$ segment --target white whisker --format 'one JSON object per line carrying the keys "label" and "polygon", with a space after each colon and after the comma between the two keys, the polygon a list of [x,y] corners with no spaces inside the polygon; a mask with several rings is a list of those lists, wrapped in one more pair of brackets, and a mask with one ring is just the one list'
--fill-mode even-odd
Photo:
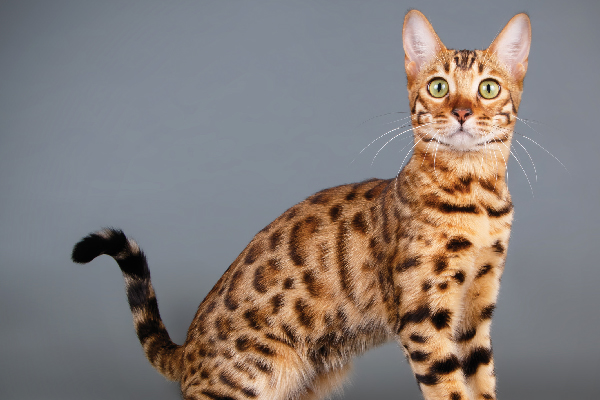
{"label": "white whisker", "polygon": [[399,136],[409,131],[424,127],[425,126],[433,124],[435,122],[431,122],[426,124],[425,124],[412,128],[406,130],[397,134],[386,142],[376,153],[372,160],[371,164],[372,166],[374,162],[379,153],[392,141]]}
{"label": "white whisker", "polygon": [[406,112],[389,112],[391,113],[387,113],[375,116],[368,119],[358,124],[357,127],[362,125],[376,118],[379,118],[388,115],[402,113],[408,113]]}
{"label": "white whisker", "polygon": [[515,138],[514,140],[521,146],[528,156],[532,164],[534,171],[535,177],[536,183],[538,179],[537,176],[537,172],[534,161],[533,160],[530,154],[524,146]]}
{"label": "white whisker", "polygon": [[525,170],[515,153],[513,153],[509,146],[508,146],[503,142],[501,140],[500,144],[501,143],[507,148],[509,152],[515,159],[521,168],[523,172],[530,187],[531,193],[532,191],[532,195],[534,198],[534,192],[531,183]]}
{"label": "white whisker", "polygon": [[514,133],[515,133],[524,138],[531,141],[551,156],[562,165],[565,170],[570,173],[565,165],[553,154],[538,143],[534,140],[522,134],[515,131]]}
{"label": "white whisker", "polygon": [[543,136],[542,133],[541,133],[535,129],[531,126],[529,124],[526,120],[522,119],[515,115],[515,118],[520,121],[531,129],[538,134],[542,136]]}

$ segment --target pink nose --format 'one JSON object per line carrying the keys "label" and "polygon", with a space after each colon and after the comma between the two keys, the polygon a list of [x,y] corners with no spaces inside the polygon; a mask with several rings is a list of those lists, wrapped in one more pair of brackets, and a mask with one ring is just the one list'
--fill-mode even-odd
{"label": "pink nose", "polygon": [[472,115],[472,110],[470,109],[454,109],[453,111],[452,109],[452,114],[456,117],[458,121],[461,125],[465,122],[468,117]]}

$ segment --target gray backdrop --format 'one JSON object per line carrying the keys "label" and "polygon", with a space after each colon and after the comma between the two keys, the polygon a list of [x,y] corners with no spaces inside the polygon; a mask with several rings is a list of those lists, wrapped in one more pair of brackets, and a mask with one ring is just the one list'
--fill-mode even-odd
{"label": "gray backdrop", "polygon": [[[69,259],[72,244],[90,231],[112,224],[138,240],[147,252],[164,320],[174,340],[181,343],[199,302],[255,233],[286,209],[319,189],[372,177],[393,177],[406,153],[406,140],[391,142],[371,165],[377,146],[358,154],[371,140],[397,125],[390,123],[404,114],[391,114],[359,124],[379,114],[408,110],[401,36],[403,16],[410,7],[423,10],[448,48],[485,48],[513,14],[526,10],[532,18],[533,40],[520,117],[539,121],[516,129],[557,156],[568,169],[528,139],[517,137],[534,159],[538,180],[527,154],[515,143],[515,149],[534,190],[513,158],[509,164],[509,182],[517,213],[493,331],[500,399],[598,399],[600,350],[599,185],[599,33],[600,2],[596,1],[265,1],[189,1],[5,0],[0,3],[0,393],[1,399],[177,399],[178,387],[159,376],[145,360],[133,329],[120,274],[114,261],[104,256],[88,266],[73,265]],[[396,345],[390,344],[358,358],[350,387],[345,388],[344,398],[418,399],[420,395],[407,364]]]}

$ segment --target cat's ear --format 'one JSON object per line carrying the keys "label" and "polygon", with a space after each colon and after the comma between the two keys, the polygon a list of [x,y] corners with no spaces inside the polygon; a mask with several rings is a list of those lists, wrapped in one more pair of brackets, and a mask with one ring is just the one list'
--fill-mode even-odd
{"label": "cat's ear", "polygon": [[529,17],[526,14],[522,13],[516,15],[511,19],[489,47],[488,51],[495,53],[499,60],[506,65],[517,79],[522,79],[525,75],[528,63],[528,57],[531,41],[531,26]]}
{"label": "cat's ear", "polygon": [[420,12],[416,10],[411,10],[406,14],[403,29],[403,45],[405,53],[405,66],[406,72],[409,78],[415,78],[422,66],[435,58],[438,52],[446,49],[435,32],[433,28],[425,16]]}

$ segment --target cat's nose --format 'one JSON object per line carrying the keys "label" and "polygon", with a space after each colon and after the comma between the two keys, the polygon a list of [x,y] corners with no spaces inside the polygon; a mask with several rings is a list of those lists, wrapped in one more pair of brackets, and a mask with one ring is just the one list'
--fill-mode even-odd
{"label": "cat's nose", "polygon": [[466,109],[454,109],[452,110],[452,114],[456,117],[458,121],[461,125],[465,122],[468,117],[472,115],[472,110],[468,108]]}

